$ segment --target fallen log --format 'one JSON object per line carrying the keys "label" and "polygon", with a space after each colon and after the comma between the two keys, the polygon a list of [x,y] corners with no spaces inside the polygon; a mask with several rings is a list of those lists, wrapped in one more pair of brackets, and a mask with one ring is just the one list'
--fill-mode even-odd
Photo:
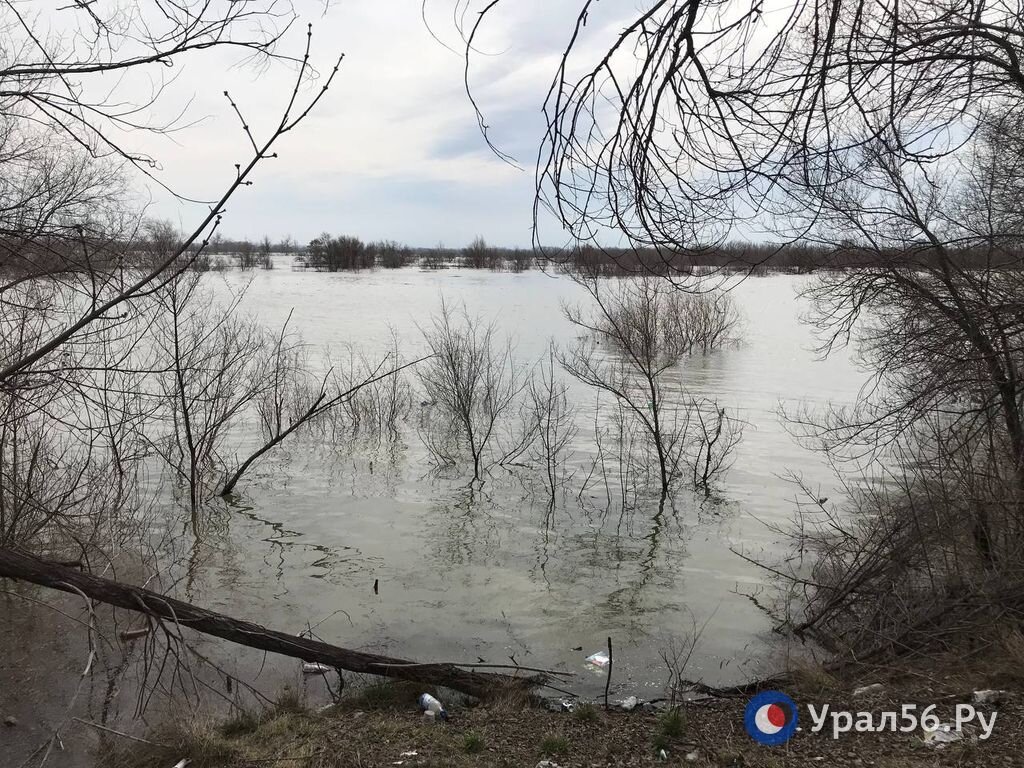
{"label": "fallen log", "polygon": [[83,594],[90,599],[150,616],[238,644],[311,662],[317,662],[339,670],[376,675],[449,688],[477,697],[483,697],[510,686],[527,689],[545,683],[544,675],[524,676],[470,671],[451,663],[416,663],[408,660],[352,650],[275,630],[222,614],[139,587],[125,584],[80,571],[15,550],[0,548],[0,576],[43,586],[74,594]]}

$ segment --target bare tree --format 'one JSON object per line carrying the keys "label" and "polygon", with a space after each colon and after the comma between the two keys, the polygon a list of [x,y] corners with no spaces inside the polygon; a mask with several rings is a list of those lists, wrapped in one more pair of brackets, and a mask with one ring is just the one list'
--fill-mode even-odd
{"label": "bare tree", "polygon": [[273,244],[268,236],[264,236],[260,242],[258,248],[257,264],[264,270],[271,270],[274,268],[273,253]]}
{"label": "bare tree", "polygon": [[403,267],[411,263],[413,257],[411,248],[390,240],[373,243],[368,247],[374,252],[376,263],[385,268],[394,269]]}
{"label": "bare tree", "polygon": [[375,252],[367,248],[366,244],[357,237],[347,236],[332,237],[329,233],[324,233],[311,241],[307,249],[307,258],[309,265],[318,270],[331,272],[342,271],[350,271],[373,268],[375,259]]}
{"label": "bare tree", "polygon": [[256,247],[250,240],[243,240],[236,245],[235,256],[240,270],[251,270],[256,267],[258,256]]}
{"label": "bare tree", "polygon": [[464,265],[471,268],[480,269],[490,268],[494,262],[494,256],[493,251],[488,245],[483,237],[476,237],[469,245],[462,249],[462,261]]}
{"label": "bare tree", "polygon": [[836,509],[812,504],[793,533],[800,549],[817,554],[813,579],[780,567],[803,598],[803,616],[788,622],[799,631],[816,633],[837,650],[889,654],[922,648],[955,649],[1024,615],[1011,585],[1020,583],[1020,555],[1024,548],[1024,392],[1020,379],[1024,364],[1021,253],[1019,247],[1024,227],[1020,197],[1024,150],[1018,134],[1019,114],[993,114],[970,153],[940,164],[901,157],[902,137],[882,133],[848,156],[857,162],[841,170],[845,182],[820,189],[820,214],[811,234],[821,241],[857,254],[860,268],[822,274],[808,291],[824,352],[849,343],[875,378],[853,407],[822,413],[790,414],[794,424],[840,468],[852,456],[886,481],[847,482],[850,502]]}
{"label": "bare tree", "polygon": [[[83,167],[94,168],[89,160],[97,154],[118,156],[137,166],[147,166],[150,161],[123,148],[104,131],[111,124],[129,128],[135,127],[130,118],[116,115],[123,101],[112,94],[106,106],[80,102],[78,80],[89,75],[151,67],[163,68],[166,62],[188,52],[233,45],[258,54],[270,54],[278,37],[259,23],[278,18],[261,4],[247,1],[233,4],[223,15],[208,2],[180,2],[163,14],[162,3],[155,3],[156,16],[164,18],[169,28],[161,32],[131,16],[122,19],[120,6],[106,19],[90,4],[73,4],[59,12],[95,29],[95,45],[84,62],[73,49],[46,51],[39,62],[13,60],[0,69],[0,81],[20,84],[8,94],[7,115],[13,118],[23,106],[32,114],[20,119],[25,130],[42,121],[84,148]],[[97,244],[122,248],[132,239],[123,233],[93,227],[85,204],[70,208],[77,220],[62,226],[74,235],[60,240],[62,253],[77,251],[83,269],[63,270],[77,277],[72,286],[82,297],[52,329],[47,339],[20,358],[9,360],[0,373],[0,386],[15,386],[14,378],[27,376],[31,368],[55,353],[97,321],[143,297],[198,259],[232,194],[251,183],[250,177],[257,165],[274,156],[273,147],[279,138],[294,129],[324,95],[338,68],[337,64],[307,104],[299,103],[299,93],[314,74],[310,60],[311,28],[306,49],[279,121],[265,140],[259,142],[236,104],[228,95],[229,106],[241,117],[244,139],[251,146],[251,157],[238,165],[230,183],[191,233],[183,237],[177,249],[159,263],[143,268],[126,268],[123,259],[97,258]],[[60,35],[38,35],[13,3],[6,4],[4,22],[30,39],[61,42]],[[88,183],[85,188],[103,190],[110,185]],[[232,38],[235,28],[246,31],[244,37]],[[46,185],[47,195],[62,188]],[[33,43],[18,50],[36,50]],[[76,36],[75,26],[68,34]]]}
{"label": "bare tree", "polygon": [[714,481],[724,473],[731,465],[735,449],[742,439],[742,423],[736,418],[728,415],[725,408],[712,401],[702,401],[692,400],[691,405],[693,415],[700,432],[690,459],[692,470],[692,483],[694,488],[701,489],[707,494],[711,493]]}
{"label": "bare tree", "polygon": [[665,496],[678,479],[688,450],[687,437],[696,404],[680,392],[674,399],[666,381],[676,375],[675,370],[683,358],[693,350],[696,337],[684,329],[700,324],[686,319],[687,312],[695,308],[702,310],[704,305],[677,291],[670,285],[655,278],[629,279],[611,283],[602,278],[581,276],[576,278],[593,300],[594,310],[590,315],[579,308],[566,307],[566,315],[570,322],[591,334],[560,360],[568,372],[585,383],[609,393],[633,415],[643,427],[657,460],[661,494]]}
{"label": "bare tree", "polygon": [[[801,218],[814,213],[820,192],[844,183],[845,166],[870,140],[885,135],[901,137],[891,148],[897,161],[928,162],[970,151],[968,139],[993,111],[1018,107],[1023,93],[1024,7],[1019,1],[980,6],[972,0],[797,3],[778,14],[734,0],[659,0],[640,7],[624,24],[618,17],[609,38],[599,3],[582,0],[553,73],[544,108],[547,126],[537,168],[538,214],[545,208],[581,242],[594,242],[608,229],[626,233],[631,244],[648,246],[664,256],[665,274],[686,277],[686,264],[669,257],[701,252],[751,224],[788,240],[802,235]],[[474,105],[473,66],[480,38],[507,0],[481,2],[465,13],[466,86]],[[481,129],[489,143],[486,118],[478,111]]]}

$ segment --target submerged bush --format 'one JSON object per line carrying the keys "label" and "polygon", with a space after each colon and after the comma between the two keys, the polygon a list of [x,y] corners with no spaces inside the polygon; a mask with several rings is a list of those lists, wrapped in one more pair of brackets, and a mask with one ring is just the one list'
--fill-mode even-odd
{"label": "submerged bush", "polygon": [[441,464],[456,465],[465,454],[472,463],[474,479],[479,479],[489,462],[503,458],[495,455],[502,421],[510,415],[525,382],[516,369],[510,342],[498,340],[496,326],[469,316],[465,309],[459,314],[442,302],[441,312],[422,333],[432,355],[417,368],[428,406],[421,434],[434,459]]}

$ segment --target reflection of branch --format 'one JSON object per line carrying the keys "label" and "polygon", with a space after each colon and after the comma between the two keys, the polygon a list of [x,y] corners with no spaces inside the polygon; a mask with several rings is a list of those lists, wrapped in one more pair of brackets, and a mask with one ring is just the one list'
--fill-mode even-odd
{"label": "reflection of branch", "polygon": [[[69,700],[62,720],[54,729],[47,743],[45,752],[39,763],[39,767],[46,763],[55,745],[59,745],[63,750],[63,744],[60,737],[60,732],[72,717],[75,705],[86,680],[90,676],[96,656],[96,649],[94,641],[94,635],[96,631],[96,622],[92,602],[82,590],[71,584],[62,582],[58,588],[81,596],[89,616],[87,635],[89,649],[84,670],[80,673],[79,680],[73,693]],[[39,750],[35,751],[22,765],[26,765]]]}

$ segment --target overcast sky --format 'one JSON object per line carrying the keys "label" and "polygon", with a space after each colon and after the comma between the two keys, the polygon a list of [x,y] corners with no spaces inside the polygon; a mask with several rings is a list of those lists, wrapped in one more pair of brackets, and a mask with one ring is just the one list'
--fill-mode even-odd
{"label": "overcast sky", "polygon": [[[345,0],[333,3],[324,16],[322,2],[296,0],[303,19],[285,45],[300,52],[306,20],[314,21],[314,60],[325,70],[339,50],[346,56],[335,84],[311,117],[278,146],[279,157],[260,168],[254,183],[230,204],[222,229],[227,236],[291,235],[304,242],[322,231],[351,234],[367,239],[394,239],[420,246],[462,246],[478,234],[497,245],[528,245],[531,238],[534,163],[543,127],[540,109],[579,3],[538,0],[508,0],[488,24],[480,40],[481,53],[473,59],[472,78],[498,145],[521,162],[523,171],[509,166],[487,150],[463,87],[464,59],[433,37],[421,14],[421,0]],[[258,133],[264,133],[278,119],[293,74],[284,66],[265,71],[233,67],[233,54],[221,52],[185,64],[162,98],[166,115],[192,99],[189,115],[204,119],[168,138],[146,138],[143,146],[161,161],[160,177],[181,194],[211,200],[233,173],[233,163],[245,161],[245,141],[236,118],[222,94],[228,89]],[[452,14],[454,0],[428,0],[430,29],[457,50],[461,44]],[[150,183],[152,214],[189,226],[198,209],[180,206]],[[635,5],[619,2],[620,12]]]}

